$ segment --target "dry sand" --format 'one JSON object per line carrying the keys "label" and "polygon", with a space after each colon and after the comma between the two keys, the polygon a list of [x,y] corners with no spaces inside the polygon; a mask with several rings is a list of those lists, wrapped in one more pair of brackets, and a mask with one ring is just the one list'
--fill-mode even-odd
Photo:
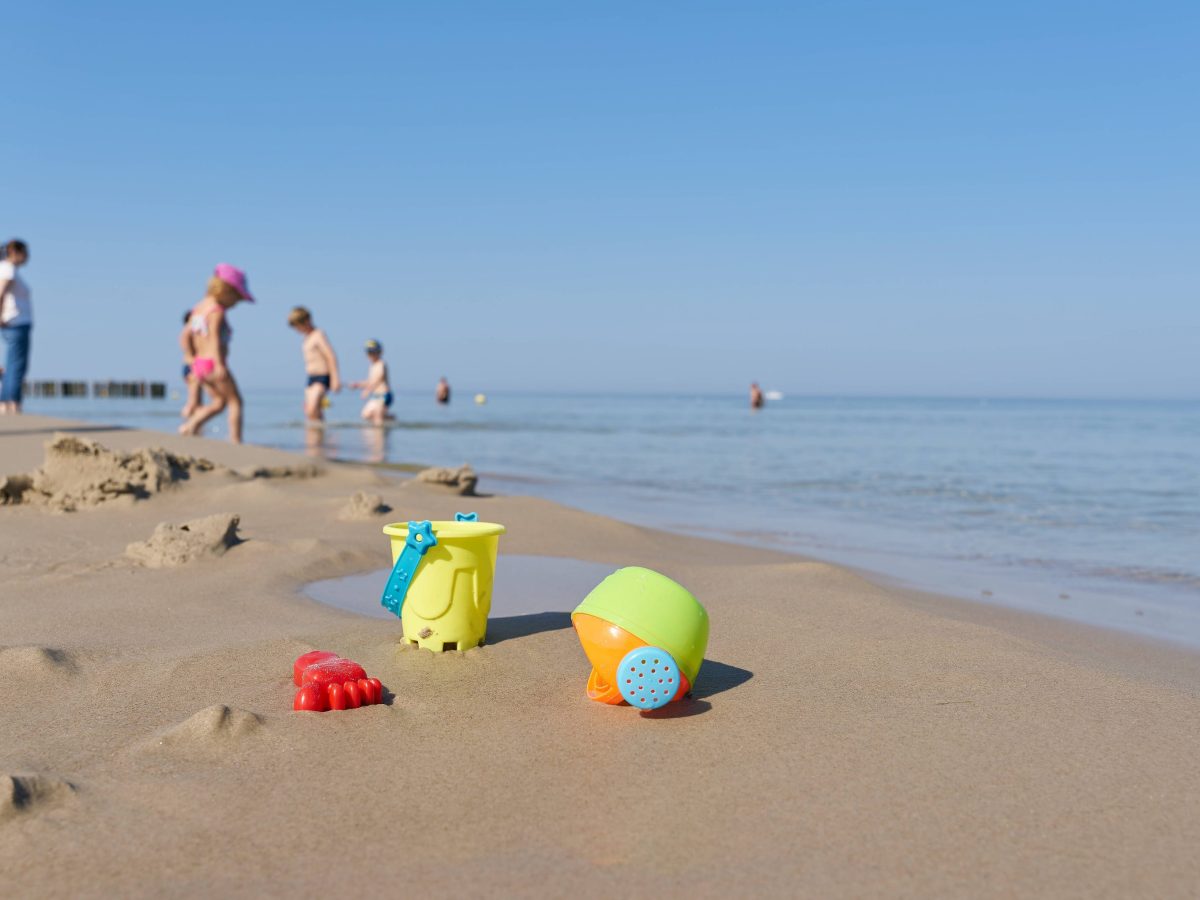
{"label": "dry sand", "polygon": [[[371,570],[389,563],[383,521],[449,517],[461,504],[446,488],[392,480],[364,467],[323,466],[271,450],[77,425],[74,435],[123,452],[149,446],[215,463],[111,500],[75,481],[72,503],[32,502],[0,507],[0,874],[4,896],[403,896],[428,891],[467,895],[681,895],[1186,897],[1200,894],[1200,660],[1182,650],[1052,620],[881,587],[845,569],[791,556],[664,534],[524,497],[474,497],[479,517],[508,525],[500,551],[652,566],[690,586],[711,611],[712,639],[694,699],[652,715],[585,700],[586,662],[564,615],[493,619],[490,644],[463,655],[397,649],[399,623],[327,608],[297,594],[307,580]],[[339,713],[292,713],[291,660],[313,647],[333,650],[361,662],[394,696],[386,705]],[[32,472],[62,422],[0,418],[0,474]],[[204,552],[174,554],[181,524],[207,518]],[[236,543],[219,526],[239,515]]]}

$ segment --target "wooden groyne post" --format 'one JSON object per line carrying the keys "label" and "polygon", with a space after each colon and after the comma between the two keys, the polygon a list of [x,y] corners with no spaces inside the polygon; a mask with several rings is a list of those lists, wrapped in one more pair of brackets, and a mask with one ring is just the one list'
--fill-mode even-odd
{"label": "wooden groyne post", "polygon": [[[91,396],[98,398],[138,398],[165,399],[167,395],[167,386],[165,382],[128,381],[94,381],[91,386]],[[24,389],[28,395],[41,398],[58,398],[89,397],[89,384],[84,381],[39,381],[26,381]]]}

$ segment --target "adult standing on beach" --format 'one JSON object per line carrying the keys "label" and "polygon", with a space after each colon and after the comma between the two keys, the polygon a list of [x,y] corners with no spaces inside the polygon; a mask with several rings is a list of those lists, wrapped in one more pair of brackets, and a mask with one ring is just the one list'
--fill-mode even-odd
{"label": "adult standing on beach", "polygon": [[195,412],[178,430],[183,434],[196,434],[204,424],[227,408],[230,440],[235,443],[242,442],[243,402],[236,381],[227,366],[228,348],[233,334],[226,318],[228,311],[241,301],[254,302],[243,271],[227,263],[217,265],[208,283],[206,295],[193,309],[188,321],[191,343],[190,348],[192,356],[192,374],[211,393],[211,400]]}
{"label": "adult standing on beach", "polygon": [[7,348],[2,385],[0,385],[0,414],[20,414],[23,386],[29,360],[32,324],[31,290],[17,270],[28,261],[29,253],[27,243],[14,238],[6,244],[0,264],[0,330]]}

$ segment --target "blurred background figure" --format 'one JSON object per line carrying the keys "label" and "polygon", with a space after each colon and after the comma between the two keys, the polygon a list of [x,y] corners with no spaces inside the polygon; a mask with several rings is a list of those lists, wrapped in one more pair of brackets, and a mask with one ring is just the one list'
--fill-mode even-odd
{"label": "blurred background figure", "polygon": [[442,376],[439,381],[435,392],[436,401],[440,404],[449,404],[451,397],[451,389],[445,376]]}
{"label": "blurred background figure", "polygon": [[242,443],[243,399],[234,376],[227,366],[229,347],[232,337],[232,329],[227,320],[227,313],[240,302],[253,302],[243,271],[226,263],[219,263],[209,279],[205,296],[191,311],[186,328],[190,331],[189,341],[184,350],[192,354],[191,375],[207,388],[212,398],[208,404],[197,409],[179,429],[181,434],[198,434],[204,424],[228,408],[229,437],[233,443]]}
{"label": "blurred background figure", "polygon": [[310,311],[306,307],[296,306],[288,316],[288,324],[302,336],[302,351],[306,374],[306,383],[304,397],[304,412],[309,425],[320,424],[324,419],[325,400],[328,393],[335,393],[341,390],[340,377],[336,355],[325,333],[314,325]]}
{"label": "blurred background figure", "polygon": [[185,420],[189,419],[203,403],[203,390],[201,380],[193,375],[192,368],[195,353],[191,330],[188,326],[192,314],[190,309],[183,314],[183,327],[179,336],[179,343],[183,356],[182,374],[185,385],[187,398],[180,415]]}
{"label": "blurred background figure", "polygon": [[362,390],[361,396],[366,401],[361,413],[361,418],[374,425],[382,425],[389,416],[388,412],[393,402],[393,396],[390,386],[386,363],[382,360],[383,348],[379,341],[372,339],[365,342],[365,351],[370,364],[366,380],[351,383],[349,387]]}
{"label": "blurred background figure", "polygon": [[757,382],[751,384],[750,389],[750,403],[751,409],[756,410],[763,408],[765,401],[764,395]]}
{"label": "blurred background figure", "polygon": [[0,413],[17,414],[21,412],[22,392],[30,355],[32,320],[31,293],[29,286],[16,271],[28,261],[29,253],[27,243],[14,239],[5,244],[0,259],[0,330],[7,348],[3,379],[0,389]]}

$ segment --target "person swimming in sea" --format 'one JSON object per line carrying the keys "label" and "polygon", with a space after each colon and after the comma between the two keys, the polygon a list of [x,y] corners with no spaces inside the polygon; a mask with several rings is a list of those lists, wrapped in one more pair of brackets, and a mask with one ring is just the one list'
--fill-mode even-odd
{"label": "person swimming in sea", "polygon": [[393,395],[389,383],[387,366],[382,358],[383,348],[379,341],[372,339],[366,341],[364,347],[370,364],[367,377],[364,381],[352,382],[349,387],[363,391],[361,395],[366,401],[361,412],[361,417],[372,424],[381,425],[391,417],[388,411],[393,403]]}
{"label": "person swimming in sea", "polygon": [[341,390],[341,384],[336,356],[325,333],[314,326],[310,311],[306,307],[298,306],[293,308],[287,320],[290,327],[302,335],[302,353],[305,365],[306,381],[303,406],[306,419],[311,425],[324,422],[323,402],[329,393],[335,393]]}

